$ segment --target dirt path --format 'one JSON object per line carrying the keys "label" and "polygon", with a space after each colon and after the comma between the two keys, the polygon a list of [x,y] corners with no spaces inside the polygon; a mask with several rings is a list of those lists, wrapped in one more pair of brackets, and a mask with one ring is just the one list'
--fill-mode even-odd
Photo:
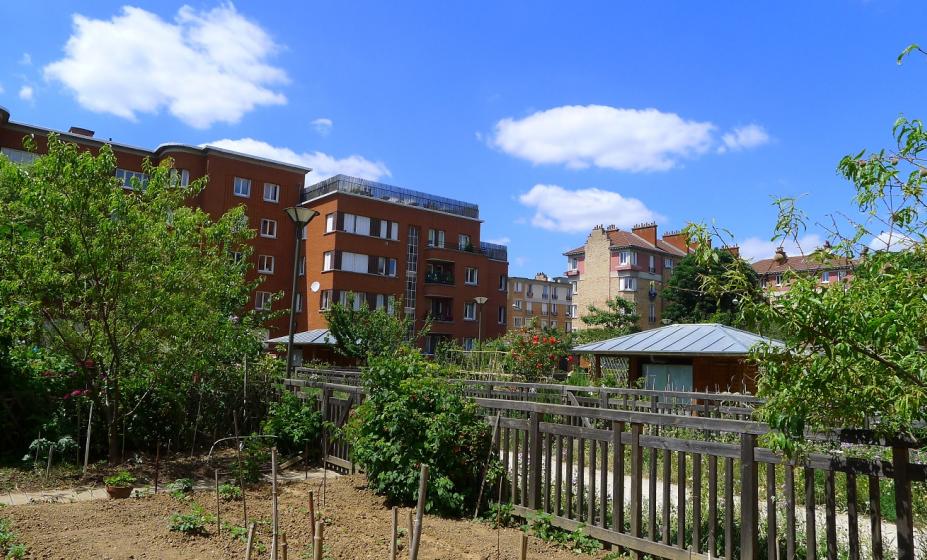
{"label": "dirt path", "polygon": [[[14,529],[28,547],[33,558],[54,559],[185,559],[244,558],[244,544],[226,534],[217,537],[214,523],[206,536],[190,537],[168,530],[170,514],[190,512],[190,503],[160,494],[155,496],[116,501],[101,500],[66,503],[36,503],[3,508],[3,515],[12,521]],[[328,479],[326,506],[320,510],[326,522],[325,559],[330,560],[381,560],[387,557],[391,513],[381,498],[366,490],[363,476]],[[426,516],[420,554],[421,560],[496,560],[496,541],[500,541],[500,560],[513,560],[517,558],[521,532],[515,529],[494,530],[486,524]],[[289,482],[282,485],[279,500],[282,531],[287,533],[290,559],[310,558],[309,526],[307,497],[309,489],[319,493],[320,479]],[[270,493],[268,487],[247,494],[249,517],[258,523],[258,537],[265,547],[270,543]],[[531,539],[528,558],[558,560],[591,560],[590,556],[577,554]],[[221,505],[222,519],[241,525],[242,514],[240,501]],[[210,512],[215,512],[215,500],[211,492],[194,492],[193,500]],[[405,525],[409,509],[400,509],[401,526]],[[269,550],[254,557],[269,558]],[[400,558],[407,558],[407,551],[403,550]]]}

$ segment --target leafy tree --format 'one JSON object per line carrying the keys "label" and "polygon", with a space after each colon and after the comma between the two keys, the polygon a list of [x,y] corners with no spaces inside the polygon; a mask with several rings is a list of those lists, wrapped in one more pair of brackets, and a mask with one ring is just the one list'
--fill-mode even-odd
{"label": "leafy tree", "polygon": [[678,323],[716,322],[734,326],[739,324],[738,315],[738,297],[749,297],[754,300],[760,297],[759,282],[756,274],[746,262],[738,263],[743,273],[755,288],[752,292],[748,290],[745,294],[723,293],[716,295],[706,292],[704,288],[705,277],[724,275],[726,270],[731,269],[739,257],[735,257],[731,252],[723,249],[714,249],[711,259],[700,258],[690,254],[679,261],[662,294],[666,303],[663,313],[663,318]]}
{"label": "leafy tree", "polygon": [[406,349],[389,356],[372,356],[362,377],[367,397],[349,423],[347,433],[356,461],[363,465],[371,488],[399,504],[413,504],[417,497],[420,464],[428,464],[430,470],[426,510],[460,515],[475,501],[479,488],[481,475],[489,453],[491,429],[476,404],[464,395],[461,386],[448,380],[442,367],[426,359],[414,350]]}
{"label": "leafy tree", "polygon": [[593,327],[574,331],[572,337],[572,344],[583,344],[621,336],[639,331],[640,316],[635,303],[619,296],[607,301],[605,309],[590,305],[586,316],[581,319],[585,324]]}
{"label": "leafy tree", "polygon": [[[921,121],[899,118],[893,128],[896,144],[892,149],[844,156],[837,171],[854,184],[859,215],[842,222],[835,216],[829,228],[833,244],[815,250],[811,256],[823,263],[856,259],[851,281],[822,287],[814,276],[788,274],[789,291],[776,297],[742,300],[740,312],[762,325],[781,324],[784,346],[761,345],[752,352],[763,372],[759,380],[759,393],[768,399],[761,414],[778,432],[772,439],[787,449],[801,441],[804,428],[860,427],[874,421],[876,429],[887,432],[910,432],[914,424],[927,420],[927,206],[927,133]],[[805,230],[807,219],[791,198],[778,201],[779,217],[774,240],[797,240]],[[723,274],[706,278],[705,290],[715,295],[727,292],[744,293],[752,284],[740,268],[727,268]],[[696,252],[701,263],[709,263],[714,253],[706,249],[708,240],[725,236],[702,226],[690,226],[688,232],[702,248]],[[869,244],[891,248],[896,250],[870,250]]]}
{"label": "leafy tree", "polygon": [[111,149],[104,145],[97,156],[50,136],[47,154],[25,168],[0,158],[0,259],[0,308],[4,317],[16,316],[16,320],[2,323],[17,353],[36,346],[68,361],[63,373],[92,400],[105,421],[109,462],[117,462],[121,456],[119,428],[156,394],[175,399],[160,392],[163,387],[188,388],[203,382],[224,379],[235,360],[246,354],[257,355],[261,348],[256,333],[262,317],[246,311],[253,285],[245,280],[246,260],[236,263],[229,256],[232,249],[248,253],[248,240],[253,236],[241,207],[215,219],[184,202],[205,187],[204,179],[182,188],[166,162],[160,166],[145,165],[147,184],[134,180],[129,190],[115,177],[116,161]]}
{"label": "leafy tree", "polygon": [[271,404],[262,426],[264,434],[276,436],[275,444],[284,452],[290,452],[301,451],[308,441],[317,441],[321,432],[321,412],[315,410],[310,401],[302,399],[290,391],[284,391],[277,402]]}
{"label": "leafy tree", "polygon": [[[345,356],[365,360],[372,356],[388,355],[409,342],[409,333],[412,328],[412,319],[384,309],[371,309],[365,300],[358,306],[354,306],[354,294],[349,294],[346,304],[335,303],[324,313],[330,332],[337,342],[336,351]],[[423,337],[428,327],[416,336]],[[395,307],[401,307],[401,302],[395,302]]]}

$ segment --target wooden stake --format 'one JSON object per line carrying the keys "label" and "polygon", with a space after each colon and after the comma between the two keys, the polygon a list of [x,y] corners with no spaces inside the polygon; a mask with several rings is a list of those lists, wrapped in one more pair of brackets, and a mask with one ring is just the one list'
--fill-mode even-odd
{"label": "wooden stake", "polygon": [[481,504],[486,478],[496,442],[499,427],[501,420],[501,410],[496,416],[492,433],[491,442],[486,462],[483,469],[480,487],[474,513],[473,520],[476,521],[478,517],[479,509]]}
{"label": "wooden stake", "polygon": [[91,438],[92,423],[93,415],[94,401],[91,400],[88,417],[88,421],[86,438],[84,458],[83,474],[86,475],[88,467],[89,455],[89,450]]}
{"label": "wooden stake", "polygon": [[390,560],[397,560],[397,552],[398,544],[397,540],[398,524],[398,509],[395,505],[392,509],[391,524],[390,554]]}
{"label": "wooden stake", "polygon": [[54,448],[54,443],[49,444],[48,459],[45,478],[48,479],[50,472],[50,467],[51,467]]}
{"label": "wooden stake", "polygon": [[160,443],[159,439],[156,443],[155,472],[154,477],[154,493],[157,494],[159,487],[159,479],[160,457]]}
{"label": "wooden stake", "polygon": [[276,447],[271,447],[272,477],[272,537],[271,560],[277,560],[278,544],[278,520],[277,497],[277,472]]}
{"label": "wooden stake", "polygon": [[309,500],[308,511],[310,519],[310,540],[314,539],[315,535],[315,525],[316,521],[315,516],[315,511],[314,492],[310,490],[309,493]]}
{"label": "wooden stake", "polygon": [[521,538],[520,557],[519,555],[520,560],[527,560],[528,540],[528,535],[522,532]]}
{"label": "wooden stake", "polygon": [[281,534],[281,560],[288,560],[288,546],[286,536],[285,532]]}
{"label": "wooden stake", "polygon": [[419,492],[416,510],[415,531],[412,542],[412,547],[410,551],[410,560],[417,560],[420,543],[424,510],[426,499],[429,469],[427,464],[421,464]]}
{"label": "wooden stake", "polygon": [[323,536],[324,524],[320,521],[315,522],[315,535],[313,541],[313,560],[322,560],[322,550],[324,543],[324,534]]}
{"label": "wooden stake", "polygon": [[217,531],[217,535],[221,535],[221,518],[220,505],[219,482],[219,476],[218,469],[215,469],[215,483],[216,505],[216,515]]}
{"label": "wooden stake", "polygon": [[254,535],[255,531],[256,525],[255,523],[251,523],[249,527],[248,532],[246,554],[246,560],[250,560],[252,551]]}
{"label": "wooden stake", "polygon": [[[233,411],[233,422],[235,434],[238,470],[238,480],[242,495],[242,500],[244,525],[248,525],[248,518],[246,497],[244,481],[242,476],[243,472],[242,468],[241,449],[242,442],[239,438],[239,433],[237,417],[237,411]],[[170,445],[170,439],[168,445],[168,450]]]}
{"label": "wooden stake", "polygon": [[407,535],[408,543],[407,548],[411,551],[412,547],[412,543],[414,531],[413,515],[413,511],[411,508],[408,512],[407,526]]}

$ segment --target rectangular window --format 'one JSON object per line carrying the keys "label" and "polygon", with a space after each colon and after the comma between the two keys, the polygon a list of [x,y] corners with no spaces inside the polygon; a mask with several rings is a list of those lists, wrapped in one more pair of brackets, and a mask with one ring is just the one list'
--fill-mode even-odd
{"label": "rectangular window", "polygon": [[517,293],[521,293],[523,289],[523,287],[522,282],[518,281],[515,281],[514,284],[513,291]]}
{"label": "rectangular window", "polygon": [[295,310],[298,312],[302,312],[303,304],[303,299],[301,294],[296,292],[295,297]]}
{"label": "rectangular window", "polygon": [[843,281],[846,277],[847,275],[847,271],[845,270],[839,270],[841,271],[837,271],[837,277],[839,281]]}
{"label": "rectangular window", "polygon": [[269,219],[262,219],[260,225],[260,233],[261,237],[272,238],[277,238],[277,221]]}
{"label": "rectangular window", "polygon": [[298,264],[298,275],[301,276],[305,276],[306,258],[305,256],[301,256],[299,261]]}
{"label": "rectangular window", "polygon": [[637,289],[637,285],[636,278],[632,277],[623,277],[621,280],[621,289],[624,291],[634,291]]}
{"label": "rectangular window", "polygon": [[241,263],[243,260],[243,253],[240,251],[235,251],[231,253],[232,261],[236,265]]}
{"label": "rectangular window", "polygon": [[524,323],[524,319],[521,317],[514,317],[513,322],[514,320],[514,327],[519,328],[523,327]]}
{"label": "rectangular window", "polygon": [[19,165],[27,165],[32,163],[37,159],[38,155],[27,151],[4,147],[0,149],[0,153],[8,158],[13,163]]}
{"label": "rectangular window", "polygon": [[654,302],[649,304],[648,315],[648,319],[650,323],[655,323],[656,321],[656,310]]}
{"label": "rectangular window", "polygon": [[244,197],[246,198],[250,197],[251,187],[251,180],[246,178],[234,177],[233,190],[235,196]]}
{"label": "rectangular window", "polygon": [[521,300],[514,300],[513,305],[514,308],[519,310],[522,309],[523,303],[523,301]]}
{"label": "rectangular window", "polygon": [[831,274],[829,271],[823,271],[821,274],[821,282],[824,283],[828,283],[830,282]]}
{"label": "rectangular window", "polygon": [[190,175],[189,170],[183,169],[179,169],[175,168],[170,170],[170,176],[173,184],[182,188],[189,186],[190,179]]}
{"label": "rectangular window", "polygon": [[543,285],[542,288],[542,299],[548,299],[549,297],[549,288],[547,285]]}
{"label": "rectangular window", "polygon": [[548,304],[546,303],[542,303],[541,306],[541,314],[545,315],[548,314]]}
{"label": "rectangular window", "polygon": [[499,290],[502,291],[507,291],[507,284],[508,280],[507,276],[503,275],[499,277]]}
{"label": "rectangular window", "polygon": [[572,332],[572,323],[569,321],[568,321],[564,323],[564,329],[566,333]]}
{"label": "rectangular window", "polygon": [[781,273],[777,273],[776,275],[775,273],[775,285],[777,286],[781,286],[782,284],[782,277]]}
{"label": "rectangular window", "polygon": [[655,256],[653,255],[649,255],[648,262],[648,266],[649,272],[654,273],[656,272],[655,261]]}
{"label": "rectangular window", "polygon": [[556,320],[551,320],[549,325],[551,329],[555,329],[557,328],[557,324]]}
{"label": "rectangular window", "polygon": [[569,315],[569,317],[574,318],[578,317],[578,306],[574,304],[570,306]]}
{"label": "rectangular window", "polygon": [[341,263],[340,270],[345,271],[367,273],[369,272],[368,255],[346,252],[341,253]]}
{"label": "rectangular window", "polygon": [[470,236],[463,234],[459,234],[458,239],[458,249],[463,251],[468,250],[472,250],[473,248]]}
{"label": "rectangular window", "polygon": [[571,290],[573,295],[574,295],[578,293],[578,282],[576,281],[572,281],[571,284]]}
{"label": "rectangular window", "polygon": [[497,320],[498,324],[504,325],[506,323],[506,319],[507,315],[506,316],[507,308],[503,305],[498,307],[498,313]]}
{"label": "rectangular window", "polygon": [[664,268],[668,269],[672,269],[674,265],[674,263],[673,259],[669,258],[664,258]]}
{"label": "rectangular window", "polygon": [[760,284],[761,288],[766,288],[768,280],[766,276],[764,276],[760,278]]}
{"label": "rectangular window", "polygon": [[465,267],[465,284],[472,285],[476,285],[478,282],[478,269],[471,267]]}
{"label": "rectangular window", "polygon": [[627,250],[619,252],[619,263],[622,265],[637,265],[637,253],[634,251],[630,251]]}
{"label": "rectangular window", "polygon": [[531,301],[526,301],[526,311],[528,312],[532,312],[533,310],[533,302]]}
{"label": "rectangular window", "polygon": [[329,271],[333,269],[333,251],[328,251],[323,253],[323,271]]}
{"label": "rectangular window", "polygon": [[322,290],[320,294],[320,310],[326,310],[330,308],[332,300],[332,290]]}
{"label": "rectangular window", "polygon": [[550,303],[550,308],[551,314],[557,314],[558,312],[558,308],[556,303],[552,303],[551,305]]}
{"label": "rectangular window", "polygon": [[134,189],[133,180],[136,180],[139,186],[140,190],[144,190],[147,185],[148,179],[148,175],[144,173],[122,169],[117,169],[115,173],[116,178],[121,182],[123,187],[129,189]]}
{"label": "rectangular window", "polygon": [[275,260],[274,256],[266,255],[259,255],[258,262],[258,272],[265,274],[273,274],[275,266]]}
{"label": "rectangular window", "polygon": [[264,201],[276,203],[279,202],[279,185],[271,183],[264,183],[264,190],[263,197]]}
{"label": "rectangular window", "polygon": [[397,260],[393,258],[382,257],[378,257],[378,268],[377,273],[380,275],[393,277],[396,276],[397,268]]}
{"label": "rectangular window", "polygon": [[398,240],[398,223],[396,222],[390,222],[390,239],[394,240]]}
{"label": "rectangular window", "polygon": [[445,245],[445,231],[443,230],[429,229],[428,245],[431,247],[436,247],[443,248]]}
{"label": "rectangular window", "polygon": [[326,222],[325,232],[328,233],[334,232],[336,228],[336,213],[330,213],[326,215]]}
{"label": "rectangular window", "polygon": [[570,257],[569,262],[569,270],[572,271],[577,271],[578,269],[578,264],[579,260],[578,257]]}
{"label": "rectangular window", "polygon": [[272,302],[272,298],[273,294],[271,292],[257,291],[256,294],[256,300],[255,309],[258,310],[267,311],[271,310]]}
{"label": "rectangular window", "polygon": [[476,320],[477,313],[476,308],[476,302],[465,302],[464,313],[464,320]]}
{"label": "rectangular window", "polygon": [[542,319],[541,321],[540,319],[540,327],[543,329],[548,327],[548,323],[546,319]]}
{"label": "rectangular window", "polygon": [[463,337],[463,342],[462,346],[464,350],[471,351],[474,349],[475,343],[475,339],[471,337],[465,337],[464,339]]}

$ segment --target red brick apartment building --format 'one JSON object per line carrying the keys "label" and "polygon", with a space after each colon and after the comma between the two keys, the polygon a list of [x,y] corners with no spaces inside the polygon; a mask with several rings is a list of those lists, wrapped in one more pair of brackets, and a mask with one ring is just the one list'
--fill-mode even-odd
{"label": "red brick apartment building", "polygon": [[587,239],[585,245],[564,253],[568,260],[566,275],[571,284],[573,301],[571,309],[572,329],[577,330],[589,327],[582,321],[590,305],[605,309],[606,302],[618,296],[636,304],[640,319],[640,326],[643,330],[661,326],[663,306],[662,289],[671,276],[675,266],[688,252],[685,236],[682,232],[667,233],[658,239],[657,226],[654,222],[633,227],[630,232],[621,230],[613,226],[595,226]]}
{"label": "red brick apartment building", "polygon": [[752,267],[758,276],[761,288],[765,289],[773,295],[781,294],[789,290],[790,284],[787,273],[791,273],[817,277],[819,283],[822,287],[835,283],[843,283],[852,279],[854,263],[852,260],[843,257],[835,259],[831,262],[823,263],[806,255],[790,256],[780,246],[773,258],[760,260],[753,263]]}
{"label": "red brick apartment building", "polygon": [[[470,349],[481,335],[485,340],[505,333],[507,315],[506,297],[508,264],[506,247],[480,241],[481,222],[477,205],[343,175],[338,175],[306,188],[303,194],[303,204],[320,213],[308,226],[305,287],[308,297],[310,329],[326,327],[322,311],[334,302],[363,301],[376,308],[391,307],[401,301],[406,315],[414,318],[416,330],[421,329],[429,317],[432,322],[430,333],[424,342],[424,351],[430,354],[442,339],[453,339]],[[476,302],[477,297],[487,299],[482,306]]]}
{"label": "red brick apartment building", "polygon": [[[252,304],[256,307],[265,307],[272,293],[283,291],[287,296],[276,304],[277,308],[289,307],[293,267],[293,245],[296,233],[292,222],[283,210],[299,203],[307,168],[264,159],[208,146],[201,147],[178,144],[164,144],[152,150],[95,138],[93,131],[75,127],[66,132],[10,121],[8,111],[0,106],[0,152],[16,163],[29,163],[35,156],[23,149],[23,138],[33,136],[39,153],[47,151],[47,134],[57,132],[62,140],[74,143],[95,153],[104,144],[111,145],[117,160],[117,176],[128,185],[131,178],[136,177],[145,182],[142,163],[147,157],[154,165],[171,157],[184,183],[209,175],[209,180],[205,189],[189,203],[217,217],[235,206],[244,205],[251,226],[259,232],[254,241],[252,279],[259,275],[265,279],[253,296]],[[270,333],[279,335],[287,331],[287,317],[279,317],[269,327]],[[298,330],[306,328],[306,315],[301,313],[296,320]]]}

